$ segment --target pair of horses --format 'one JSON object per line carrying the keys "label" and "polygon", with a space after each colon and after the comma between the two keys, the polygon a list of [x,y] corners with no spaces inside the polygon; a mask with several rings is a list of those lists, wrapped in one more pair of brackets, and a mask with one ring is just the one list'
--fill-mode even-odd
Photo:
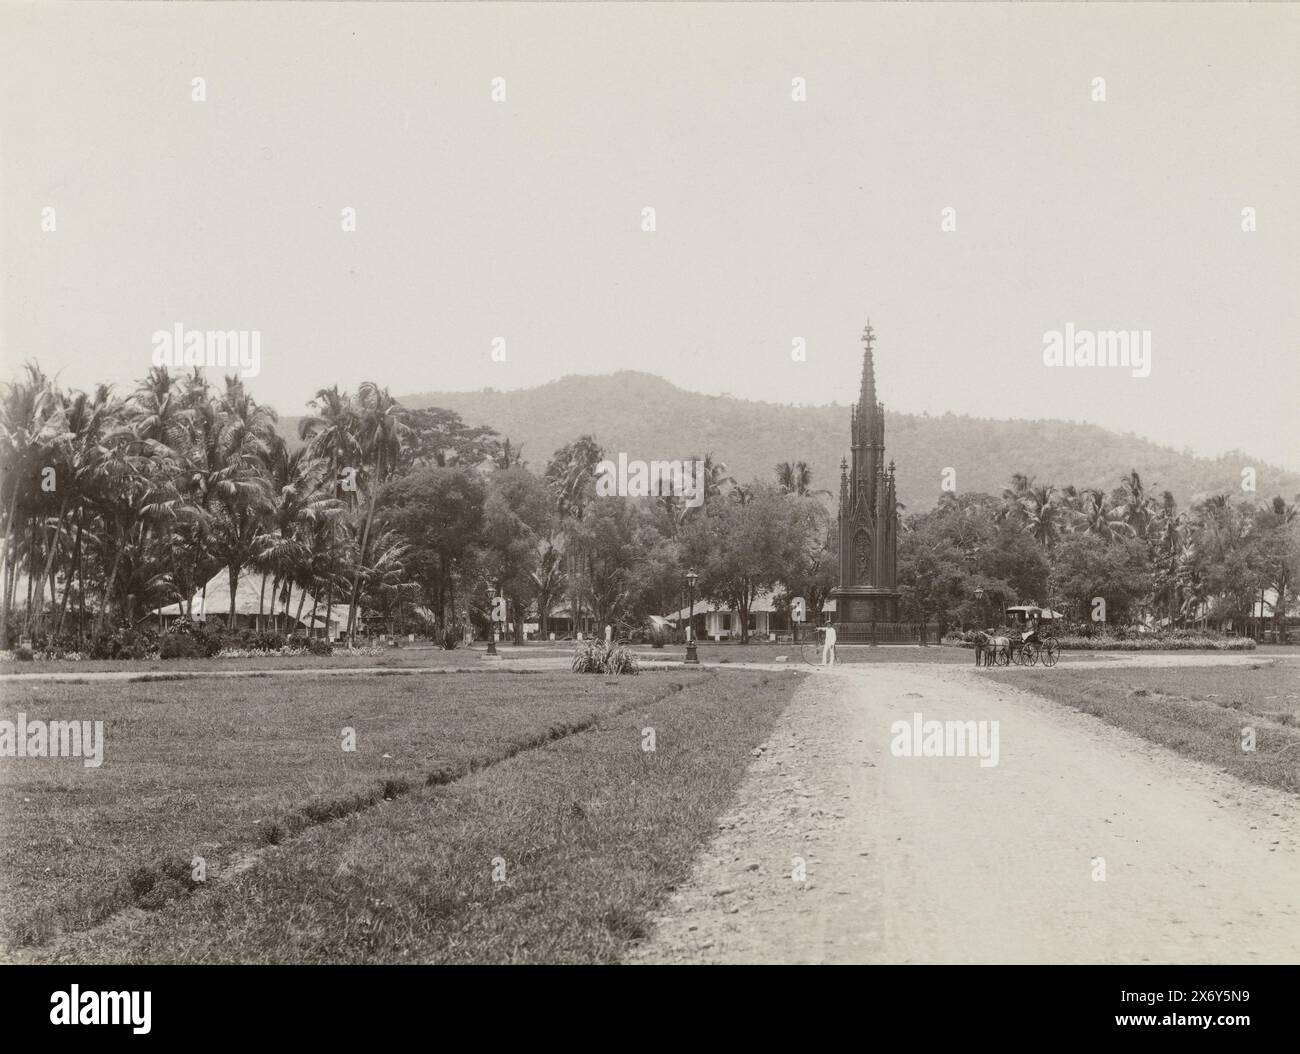
{"label": "pair of horses", "polygon": [[1006,635],[996,635],[983,631],[977,633],[975,639],[976,666],[1006,666],[1013,660],[1022,665],[1034,665],[1041,656],[1044,666],[1055,666],[1059,648],[1054,636],[1042,641],[1035,629],[1022,639]]}

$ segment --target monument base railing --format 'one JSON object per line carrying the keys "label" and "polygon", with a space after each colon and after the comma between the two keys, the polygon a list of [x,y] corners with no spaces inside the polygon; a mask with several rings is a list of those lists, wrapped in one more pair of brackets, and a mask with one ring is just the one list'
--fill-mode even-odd
{"label": "monument base railing", "polygon": [[940,629],[938,623],[878,621],[874,622],[852,622],[835,624],[837,643],[844,644],[907,644],[936,645],[940,643]]}

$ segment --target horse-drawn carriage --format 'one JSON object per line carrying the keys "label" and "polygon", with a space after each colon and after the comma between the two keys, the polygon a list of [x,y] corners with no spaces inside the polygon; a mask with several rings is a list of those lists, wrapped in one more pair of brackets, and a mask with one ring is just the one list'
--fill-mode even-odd
{"label": "horse-drawn carriage", "polygon": [[975,643],[976,666],[1006,666],[1012,663],[1024,666],[1033,666],[1039,662],[1046,667],[1054,667],[1059,659],[1060,645],[1055,633],[1049,628],[1040,633],[1036,627],[1042,621],[1054,621],[1057,616],[1053,612],[1030,606],[1021,605],[1007,609],[1007,616],[1013,631],[1007,634],[978,633]]}

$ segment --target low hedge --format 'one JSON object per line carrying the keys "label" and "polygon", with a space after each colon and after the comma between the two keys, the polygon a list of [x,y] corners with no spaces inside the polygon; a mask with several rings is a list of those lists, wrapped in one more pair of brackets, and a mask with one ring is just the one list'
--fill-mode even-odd
{"label": "low hedge", "polygon": [[[1170,633],[1163,633],[1119,636],[1098,634],[1089,636],[1071,634],[1055,635],[1061,650],[1100,651],[1128,651],[1132,652],[1209,650],[1214,651],[1251,651],[1258,646],[1250,637],[1227,637],[1216,633],[1178,630]],[[944,645],[967,648],[974,648],[977,631],[969,630],[947,634],[942,641]],[[1018,636],[1021,631],[1014,629],[997,630],[995,635]]]}

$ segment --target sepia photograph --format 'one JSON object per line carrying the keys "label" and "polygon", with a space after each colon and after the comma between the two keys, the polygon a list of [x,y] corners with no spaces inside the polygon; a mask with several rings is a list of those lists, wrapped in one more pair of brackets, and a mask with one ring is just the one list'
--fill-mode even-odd
{"label": "sepia photograph", "polygon": [[625,976],[670,995],[686,978],[614,966],[866,967],[883,1013],[990,1015],[998,1035],[1294,1034],[1300,941],[1300,12],[1293,3],[0,2],[0,967],[30,1037],[186,1037],[231,1004],[279,1018],[293,990],[318,1007],[293,1035],[340,1039],[328,1007],[359,1000],[375,1022],[407,1003],[482,985],[454,967],[532,966],[539,1009],[566,990],[554,967],[587,967],[611,995]]}

